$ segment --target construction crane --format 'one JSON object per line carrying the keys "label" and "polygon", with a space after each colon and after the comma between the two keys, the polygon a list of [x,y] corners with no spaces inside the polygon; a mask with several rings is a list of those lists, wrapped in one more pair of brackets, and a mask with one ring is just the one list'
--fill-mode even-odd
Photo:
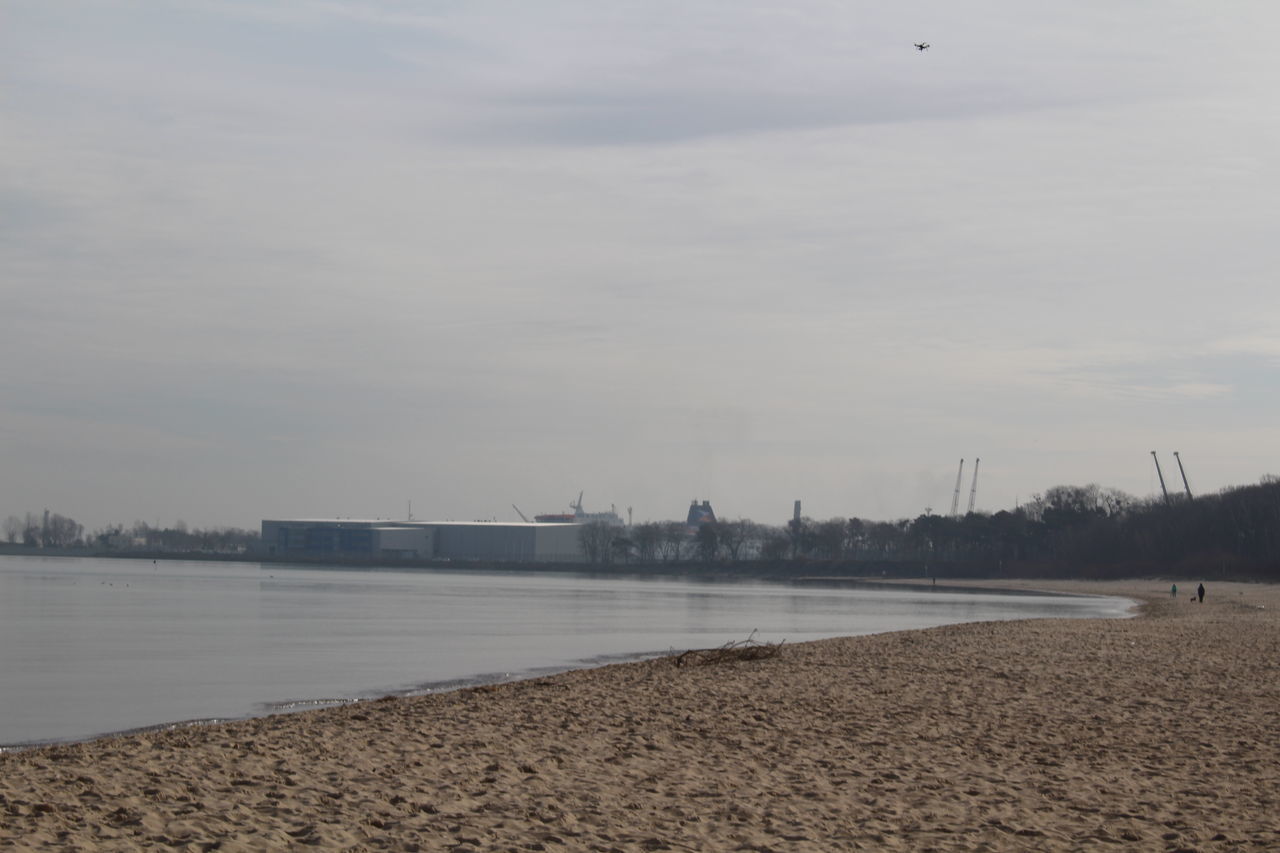
{"label": "construction crane", "polygon": [[959,500],[962,478],[964,463],[964,459],[961,458],[959,464],[955,487],[953,495],[953,499],[950,510],[950,516],[954,518],[958,515]]}
{"label": "construction crane", "polygon": [[967,513],[973,513],[975,504],[980,458],[975,459],[971,489],[968,502]]}
{"label": "construction crane", "polygon": [[1178,463],[1188,501],[1192,501],[1193,497],[1191,492],[1183,466],[1181,462],[1179,452],[1174,451],[1173,454]]}
{"label": "construction crane", "polygon": [[524,523],[530,523],[528,518],[522,513],[518,507],[513,502],[512,506]]}
{"label": "construction crane", "polygon": [[1151,452],[1155,465],[1166,506],[1171,503],[1170,499],[1160,467],[1156,451],[1151,451]]}

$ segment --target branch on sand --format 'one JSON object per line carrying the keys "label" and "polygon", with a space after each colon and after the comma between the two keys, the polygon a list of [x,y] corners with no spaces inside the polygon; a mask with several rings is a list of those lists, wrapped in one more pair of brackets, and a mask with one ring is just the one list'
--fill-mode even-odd
{"label": "branch on sand", "polygon": [[756,631],[752,632],[746,640],[729,642],[722,646],[708,649],[690,649],[675,657],[674,662],[677,667],[693,665],[711,665],[739,661],[751,661],[767,659],[778,655],[786,640],[775,643],[762,643],[754,639]]}

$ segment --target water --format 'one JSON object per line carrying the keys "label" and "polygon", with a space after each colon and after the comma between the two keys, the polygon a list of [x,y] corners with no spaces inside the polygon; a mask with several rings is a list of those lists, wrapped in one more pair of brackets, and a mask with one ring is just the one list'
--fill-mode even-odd
{"label": "water", "polygon": [[236,718],[395,693],[422,692],[744,640],[754,629],[758,640],[791,642],[970,621],[1041,617],[1121,616],[1130,603],[1120,599],[865,589],[510,572],[357,570],[232,563],[0,557],[0,746],[74,739],[181,721]]}

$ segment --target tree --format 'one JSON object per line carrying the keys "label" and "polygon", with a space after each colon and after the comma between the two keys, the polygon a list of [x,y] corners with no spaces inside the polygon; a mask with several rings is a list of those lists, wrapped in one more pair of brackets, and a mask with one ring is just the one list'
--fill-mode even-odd
{"label": "tree", "polygon": [[704,562],[709,563],[714,561],[719,550],[718,522],[706,522],[698,526],[695,539],[698,556]]}
{"label": "tree", "polygon": [[866,527],[867,548],[880,558],[890,558],[901,555],[904,543],[904,532],[903,525],[890,522],[871,522]]}
{"label": "tree", "polygon": [[594,565],[603,565],[611,562],[613,556],[612,547],[617,534],[617,528],[605,522],[599,521],[593,521],[582,525],[579,531],[579,541],[588,562]]}
{"label": "tree", "polygon": [[846,538],[847,548],[850,556],[855,558],[866,548],[868,540],[867,524],[859,518],[849,518],[846,527]]}
{"label": "tree", "polygon": [[23,532],[24,528],[23,521],[16,516],[10,515],[5,520],[3,526],[3,531],[6,541],[10,544],[15,544]]}
{"label": "tree", "polygon": [[31,547],[37,547],[41,542],[42,524],[32,513],[26,512],[24,520],[22,534],[23,545]]}
{"label": "tree", "polygon": [[761,556],[767,560],[784,560],[793,552],[793,538],[790,528],[769,527],[764,529],[761,538]]}
{"label": "tree", "polygon": [[617,534],[611,543],[611,559],[615,562],[629,562],[635,552],[635,543],[629,538],[621,534]]}
{"label": "tree", "polygon": [[815,530],[816,526],[812,518],[806,516],[799,519],[794,518],[788,521],[786,529],[791,539],[792,558],[797,558],[811,554],[815,549],[817,543]]}
{"label": "tree", "polygon": [[44,547],[64,548],[73,546],[81,540],[83,535],[83,526],[73,519],[54,513],[47,516],[47,522],[44,526],[43,535],[43,541]]}
{"label": "tree", "polygon": [[662,537],[661,542],[661,552],[663,561],[671,560],[676,561],[680,560],[690,538],[687,526],[684,522],[674,521],[668,521],[661,524]]}
{"label": "tree", "polygon": [[658,559],[662,538],[662,532],[661,525],[655,522],[647,522],[632,527],[632,539],[635,545],[637,558],[642,562],[652,562]]}
{"label": "tree", "polygon": [[736,562],[742,559],[744,550],[751,550],[748,546],[758,546],[761,538],[761,526],[747,519],[737,519],[732,521],[718,522],[718,530],[719,544],[731,561]]}
{"label": "tree", "polygon": [[845,519],[841,518],[834,518],[813,525],[812,529],[814,549],[819,556],[834,560],[840,560],[845,556],[847,527]]}
{"label": "tree", "polygon": [[909,530],[910,539],[915,546],[917,558],[928,559],[935,559],[946,554],[951,537],[951,531],[956,523],[950,518],[932,514],[923,514],[910,523]]}

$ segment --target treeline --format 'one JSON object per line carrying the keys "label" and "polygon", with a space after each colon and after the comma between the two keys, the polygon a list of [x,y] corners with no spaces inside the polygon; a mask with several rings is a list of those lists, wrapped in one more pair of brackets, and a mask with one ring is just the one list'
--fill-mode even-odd
{"label": "treeline", "polygon": [[682,522],[652,522],[628,528],[587,525],[582,532],[583,550],[594,564],[684,562],[719,563],[800,560],[850,568],[901,564],[940,575],[1061,575],[1115,577],[1159,573],[1280,579],[1280,478],[1267,476],[1257,485],[1233,488],[1193,499],[1143,500],[1098,485],[1053,487],[1015,510],[950,517],[931,514],[894,522],[839,518],[822,521],[807,518],[774,527],[744,519],[710,522],[692,530]]}
{"label": "treeline", "polygon": [[22,517],[11,515],[6,518],[3,524],[3,534],[8,544],[20,544],[27,547],[66,548],[77,547],[83,543],[84,527],[73,519],[46,510],[40,514],[28,512]]}
{"label": "treeline", "polygon": [[260,538],[259,531],[232,527],[190,528],[181,519],[171,527],[152,526],[137,520],[130,527],[114,523],[86,534],[84,526],[73,519],[54,512],[45,511],[39,514],[28,512],[22,517],[10,515],[4,522],[2,532],[6,543],[32,548],[61,549],[81,549],[93,552],[124,551],[151,552],[189,552],[241,553],[253,549]]}

